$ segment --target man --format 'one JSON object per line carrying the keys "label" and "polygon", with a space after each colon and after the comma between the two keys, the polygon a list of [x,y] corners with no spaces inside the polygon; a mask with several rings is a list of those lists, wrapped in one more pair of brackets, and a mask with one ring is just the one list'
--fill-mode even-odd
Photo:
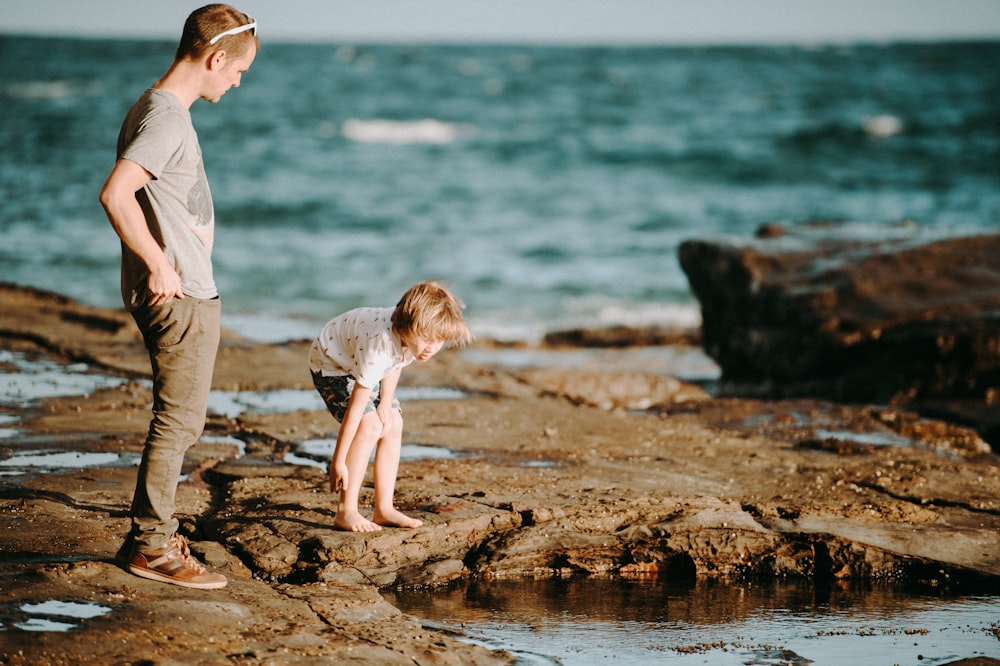
{"label": "man", "polygon": [[192,588],[217,589],[228,584],[224,575],[209,572],[191,555],[184,537],[176,533],[175,495],[186,450],[198,440],[204,428],[209,393],[220,336],[221,306],[212,271],[211,255],[214,233],[214,211],[197,136],[190,119],[190,106],[200,98],[215,104],[232,87],[237,87],[259,49],[255,19],[226,5],[212,4],[193,11],[186,21],[173,63],[163,77],[141,95],[126,115],[119,134],[116,163],[101,190],[100,201],[122,244],[122,291],[124,303],[139,327],[150,356],[153,379],[153,413],[139,469],[131,512],[132,528],[117,558],[134,575]]}

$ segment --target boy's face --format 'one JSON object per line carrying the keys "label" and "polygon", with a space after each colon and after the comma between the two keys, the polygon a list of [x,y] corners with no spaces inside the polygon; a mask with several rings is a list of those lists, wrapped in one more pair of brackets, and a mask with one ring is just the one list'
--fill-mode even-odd
{"label": "boy's face", "polygon": [[431,340],[417,336],[413,336],[406,339],[404,345],[411,353],[417,361],[427,361],[440,351],[444,345],[444,341]]}

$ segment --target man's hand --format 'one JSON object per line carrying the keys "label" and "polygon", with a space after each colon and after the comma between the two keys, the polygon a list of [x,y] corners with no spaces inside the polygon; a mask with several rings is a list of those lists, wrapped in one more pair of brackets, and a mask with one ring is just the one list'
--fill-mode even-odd
{"label": "man's hand", "polygon": [[162,270],[150,273],[147,283],[147,305],[155,306],[169,303],[173,298],[184,299],[180,276],[171,266],[165,265]]}

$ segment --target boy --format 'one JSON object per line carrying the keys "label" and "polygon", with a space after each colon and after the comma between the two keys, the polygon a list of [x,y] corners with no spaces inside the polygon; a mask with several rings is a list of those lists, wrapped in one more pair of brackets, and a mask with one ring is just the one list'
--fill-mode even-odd
{"label": "boy", "polygon": [[[351,310],[329,321],[310,348],[309,364],[314,384],[340,427],[329,471],[331,491],[341,493],[334,523],[340,529],[357,532],[379,531],[384,526],[416,528],[423,522],[406,515],[394,508],[393,495],[400,456],[403,424],[400,404],[395,395],[402,368],[415,361],[427,361],[447,344],[465,344],[473,336],[462,316],[463,303],[438,281],[430,280],[413,285],[393,308],[362,307]],[[363,517],[358,510],[359,495],[372,449],[377,444],[374,473],[375,508],[372,521]],[[372,397],[377,386],[378,396]]]}

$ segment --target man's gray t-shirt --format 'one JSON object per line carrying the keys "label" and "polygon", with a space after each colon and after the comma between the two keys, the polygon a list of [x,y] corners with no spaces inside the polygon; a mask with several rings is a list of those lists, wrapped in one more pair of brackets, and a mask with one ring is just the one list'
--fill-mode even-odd
{"label": "man's gray t-shirt", "polygon": [[[212,299],[218,295],[211,264],[211,253],[214,237],[214,212],[212,199],[204,168],[200,146],[187,108],[171,93],[157,89],[148,89],[132,106],[123,122],[118,141],[117,156],[139,164],[152,175],[152,179],[136,195],[153,236],[163,249],[168,260],[180,276],[183,294],[197,298]],[[123,244],[122,249],[122,295],[125,306],[130,311],[146,302],[148,270],[143,262]]]}

